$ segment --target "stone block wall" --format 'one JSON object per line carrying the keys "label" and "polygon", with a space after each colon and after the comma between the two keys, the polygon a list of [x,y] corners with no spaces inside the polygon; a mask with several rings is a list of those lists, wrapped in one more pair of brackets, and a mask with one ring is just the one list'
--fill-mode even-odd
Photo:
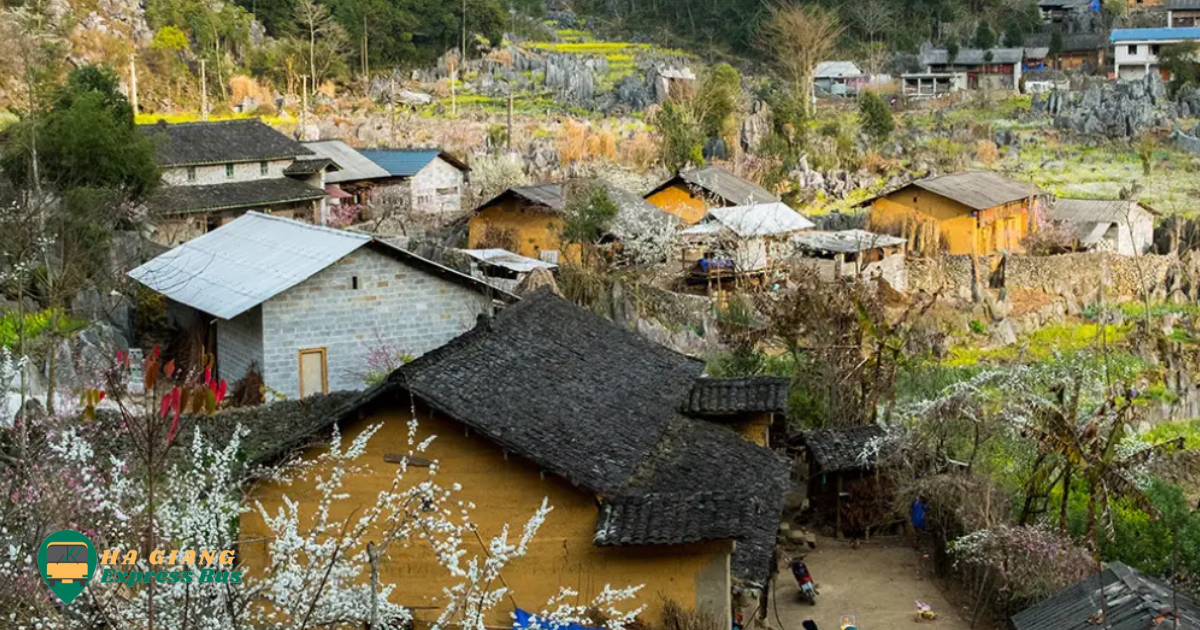
{"label": "stone block wall", "polygon": [[279,178],[286,176],[282,173],[293,161],[292,159],[267,161],[267,174],[262,174],[261,161],[234,163],[234,177],[227,177],[226,164],[204,165],[195,166],[196,177],[195,181],[189,181],[187,177],[188,167],[172,167],[163,170],[162,179],[162,185],[168,186],[206,185]]}
{"label": "stone block wall", "polygon": [[478,314],[491,311],[491,299],[472,289],[430,274],[365,246],[296,286],[267,301],[262,308],[264,378],[266,385],[292,399],[299,396],[299,351],[325,347],[329,391],[362,389],[370,351],[386,346],[399,353],[418,356],[440,346],[475,326]]}
{"label": "stone block wall", "polygon": [[244,376],[252,363],[257,363],[261,370],[263,362],[262,307],[256,307],[230,320],[219,320],[216,324],[217,351],[217,374],[231,384]]}
{"label": "stone block wall", "polygon": [[414,176],[411,181],[412,206],[416,212],[435,214],[453,214],[462,211],[462,194],[464,183],[464,173],[457,168],[437,157]]}
{"label": "stone block wall", "polygon": [[[1005,278],[1006,288],[1035,290],[1054,295],[1070,294],[1081,298],[1097,292],[1102,284],[1108,299],[1130,299],[1140,297],[1145,287],[1157,298],[1165,297],[1168,272],[1175,258],[1164,255],[1125,256],[1110,252],[1074,253],[1050,256],[1012,255],[1008,257]],[[909,290],[937,291],[940,287],[944,296],[970,296],[971,278],[970,256],[947,255],[935,258],[913,259],[908,260]],[[981,264],[984,287],[988,281],[986,276],[998,261],[999,257],[989,257]]]}

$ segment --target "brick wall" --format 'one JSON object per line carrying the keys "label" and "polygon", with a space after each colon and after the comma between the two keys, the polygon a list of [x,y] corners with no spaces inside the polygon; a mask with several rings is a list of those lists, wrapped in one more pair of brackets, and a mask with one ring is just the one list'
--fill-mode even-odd
{"label": "brick wall", "polygon": [[162,182],[163,186],[177,186],[219,184],[240,181],[251,181],[284,177],[283,171],[292,163],[293,159],[268,161],[268,171],[266,175],[261,173],[261,162],[234,163],[234,177],[227,177],[226,164],[206,165],[194,167],[196,174],[196,181],[189,181],[187,177],[188,167],[172,167],[163,169]]}
{"label": "brick wall", "polygon": [[230,383],[241,379],[252,363],[256,363],[261,367],[263,362],[262,307],[256,307],[231,320],[219,320],[216,325],[217,333],[217,369],[219,375]]}
{"label": "brick wall", "polygon": [[432,213],[458,213],[462,206],[463,172],[438,157],[431,162],[413,177],[411,182],[413,207],[417,212]]}
{"label": "brick wall", "polygon": [[[479,314],[490,309],[490,299],[476,291],[425,272],[370,249],[362,248],[303,282],[266,302],[262,308],[264,352],[264,378],[267,386],[293,399],[299,395],[298,352],[303,349],[326,348],[329,391],[363,389],[368,352],[384,344],[401,352],[417,356],[442,345],[473,327]],[[354,277],[358,277],[358,290],[351,289]]]}

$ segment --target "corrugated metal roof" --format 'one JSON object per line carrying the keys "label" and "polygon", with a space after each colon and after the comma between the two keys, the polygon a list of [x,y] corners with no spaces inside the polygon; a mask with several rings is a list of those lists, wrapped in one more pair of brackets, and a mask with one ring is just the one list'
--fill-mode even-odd
{"label": "corrugated metal roof", "polygon": [[351,181],[360,181],[387,178],[391,176],[389,172],[343,142],[338,140],[309,142],[303,144],[317,155],[331,160],[342,169],[337,172],[328,173],[325,178],[326,183],[341,183]]}
{"label": "corrugated metal roof", "polygon": [[[1101,628],[1108,630],[1146,630],[1152,628],[1173,628],[1173,616],[1169,616],[1161,623],[1155,623],[1161,612],[1173,610],[1178,617],[1178,629],[1200,628],[1200,609],[1192,599],[1181,593],[1176,593],[1168,584],[1140,573],[1119,562],[1112,562],[1102,573],[1091,576],[1077,585],[1067,588],[1050,598],[1013,616],[1012,621],[1016,630],[1093,630]],[[1102,623],[1095,623],[1103,611],[1108,612]]]}
{"label": "corrugated metal roof", "polygon": [[1115,29],[1111,30],[1109,42],[1159,42],[1193,40],[1200,39],[1200,27],[1174,28],[1163,27],[1155,28]]}
{"label": "corrugated metal roof", "polygon": [[785,234],[813,228],[815,224],[781,202],[710,209],[705,219],[706,223],[715,222],[728,229],[741,238]]}
{"label": "corrugated metal roof", "polygon": [[803,248],[812,250],[839,253],[856,253],[878,248],[899,246],[905,243],[906,239],[889,235],[878,234],[859,229],[830,232],[803,232],[793,236],[792,241]]}
{"label": "corrugated metal roof", "polygon": [[651,194],[669,186],[678,179],[719,197],[733,205],[760,204],[778,202],[779,198],[759,186],[741,178],[718,166],[708,166],[703,168],[682,172],[656,188]]}
{"label": "corrugated metal roof", "polygon": [[[966,66],[993,64],[1013,64],[1020,63],[1024,57],[1024,48],[995,48],[987,50],[979,49],[960,49],[951,60],[948,49],[938,48],[921,52],[918,57],[920,65],[943,65]],[[990,61],[984,59],[990,51],[991,55]]]}
{"label": "corrugated metal roof", "polygon": [[528,258],[507,250],[498,248],[490,248],[488,249],[465,249],[459,250],[474,259],[488,264],[508,269],[517,273],[527,273],[537,268],[554,269],[557,265],[536,259]]}
{"label": "corrugated metal roof", "polygon": [[1168,10],[1200,10],[1200,0],[1170,0],[1168,3]]}
{"label": "corrugated metal roof", "polygon": [[864,76],[861,70],[853,61],[825,61],[818,63],[812,75],[816,78],[850,78]]}
{"label": "corrugated metal roof", "polygon": [[1033,196],[1047,194],[1042,190],[1031,184],[1012,180],[990,171],[973,171],[930,178],[913,182],[912,185],[956,201],[976,210],[983,210]]}
{"label": "corrugated metal roof", "polygon": [[224,319],[231,319],[298,284],[371,241],[370,236],[307,224],[292,220],[250,212],[229,223],[164,253],[130,272],[130,276],[150,288],[176,301]]}
{"label": "corrugated metal roof", "polygon": [[1049,210],[1048,216],[1053,220],[1069,222],[1107,222],[1124,221],[1130,213],[1144,212],[1150,214],[1156,214],[1138,203],[1124,200],[1105,200],[1083,199],[1059,198]]}
{"label": "corrugated metal roof", "polygon": [[1047,9],[1052,9],[1056,8],[1066,10],[1085,11],[1089,9],[1094,0],[1040,0],[1038,4],[1040,8]]}
{"label": "corrugated metal roof", "polygon": [[386,150],[366,150],[358,152],[388,172],[391,176],[400,177],[412,177],[435,159],[440,158],[464,171],[470,170],[466,165],[438,149],[390,149]]}

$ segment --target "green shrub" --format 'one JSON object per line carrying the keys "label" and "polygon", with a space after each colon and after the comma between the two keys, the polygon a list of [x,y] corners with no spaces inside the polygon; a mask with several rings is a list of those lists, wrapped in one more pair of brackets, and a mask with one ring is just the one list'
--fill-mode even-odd
{"label": "green shrub", "polygon": [[895,123],[892,113],[881,97],[870,91],[865,91],[859,95],[859,110],[861,126],[866,133],[877,141],[882,141],[888,138],[895,129]]}

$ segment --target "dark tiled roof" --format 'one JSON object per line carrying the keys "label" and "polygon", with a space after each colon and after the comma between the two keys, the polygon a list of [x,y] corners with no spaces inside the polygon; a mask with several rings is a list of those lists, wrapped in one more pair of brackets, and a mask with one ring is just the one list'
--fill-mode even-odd
{"label": "dark tiled roof", "polygon": [[697,380],[694,384],[683,407],[684,413],[698,416],[723,415],[764,412],[774,412],[783,413],[787,411],[790,379],[783,377],[760,376],[741,378],[705,378]]}
{"label": "dark tiled roof", "polygon": [[736,539],[736,546],[732,561],[734,575],[751,582],[762,583],[768,574],[787,483],[787,467],[772,452],[743,439],[728,429],[706,422],[676,417],[651,456],[642,464],[634,478],[619,494],[604,502],[594,538],[597,545],[673,544],[703,540]]}
{"label": "dark tiled roof", "polygon": [[800,434],[800,439],[807,447],[817,467],[816,472],[840,472],[870,469],[873,464],[862,461],[861,455],[869,442],[885,436],[885,431],[880,427],[873,424],[859,427],[805,431]]}
{"label": "dark tiled roof", "polygon": [[339,170],[336,164],[331,160],[327,158],[312,158],[308,159],[297,159],[282,172],[286,175],[310,175],[332,168],[332,170]]}
{"label": "dark tiled roof", "polygon": [[151,125],[143,125],[138,128],[156,141],[156,151],[160,166],[173,167],[192,165],[279,160],[312,155],[310,150],[288,136],[273,129],[258,119],[239,119],[237,120],[167,124],[162,122]]}
{"label": "dark tiled roof", "polygon": [[326,194],[324,190],[313,188],[300,181],[285,177],[210,185],[160,187],[146,203],[152,212],[164,214],[181,214],[243,208],[261,208],[275,205],[295,203],[322,199]]}
{"label": "dark tiled roof", "polygon": [[[1066,33],[1062,35],[1063,47],[1063,52],[1097,51],[1106,48],[1108,44],[1106,34],[1100,31],[1099,33]],[[1052,33],[1034,33],[1027,35],[1026,44],[1030,46],[1044,47],[1048,48],[1052,39]]]}
{"label": "dark tiled roof", "polygon": [[720,198],[731,205],[737,206],[776,202],[780,199],[761,187],[717,166],[708,166],[703,168],[682,172],[660,185],[648,194],[652,194],[681,181]]}
{"label": "dark tiled roof", "polygon": [[604,494],[620,489],[657,443],[680,402],[704,365],[644,339],[562,299],[542,291],[455,340],[405,366],[393,376],[434,407],[580,487]]}
{"label": "dark tiled roof", "polygon": [[[1091,630],[1101,628],[1113,630],[1147,630],[1153,628],[1170,629],[1176,627],[1172,609],[1178,616],[1178,629],[1200,628],[1200,609],[1194,601],[1184,594],[1174,593],[1170,585],[1142,574],[1118,561],[1108,565],[1104,571],[1060,592],[1052,597],[1013,616],[1012,621],[1016,630]],[[1102,610],[1108,611],[1103,622],[1099,624],[1094,621]],[[1167,613],[1165,620],[1155,623],[1162,613]]]}

